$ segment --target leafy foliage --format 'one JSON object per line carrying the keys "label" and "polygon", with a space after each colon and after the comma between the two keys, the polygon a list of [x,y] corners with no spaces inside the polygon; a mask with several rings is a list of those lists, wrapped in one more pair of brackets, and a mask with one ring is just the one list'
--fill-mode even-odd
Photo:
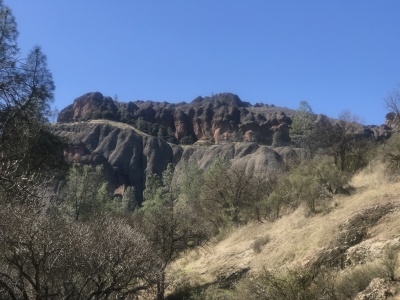
{"label": "leafy foliage", "polygon": [[331,198],[335,194],[342,190],[349,180],[348,174],[342,171],[336,166],[331,158],[324,156],[303,162],[286,176],[280,179],[276,187],[271,194],[268,201],[268,205],[270,206],[275,218],[279,217],[283,205],[292,209],[296,209],[301,203],[305,203],[310,212],[317,213],[317,205],[323,200]]}
{"label": "leafy foliage", "polygon": [[307,101],[301,101],[298,108],[292,118],[292,124],[290,130],[290,134],[292,142],[297,146],[302,147],[307,139],[312,129],[312,124],[315,120],[316,117]]}
{"label": "leafy foliage", "polygon": [[[147,178],[142,207],[137,206],[135,189],[128,187],[121,199],[113,199],[99,167],[73,165],[66,176],[58,201],[44,201],[50,175],[62,162],[63,141],[53,135],[48,128],[55,86],[44,55],[36,46],[25,59],[20,59],[16,41],[18,34],[15,21],[10,9],[0,0],[0,226],[0,299],[136,299],[140,295],[149,298],[154,287],[156,299],[164,299],[168,284],[167,267],[184,252],[202,245],[214,234],[230,231],[234,226],[254,220],[261,221],[266,217],[279,218],[284,208],[295,209],[303,202],[312,213],[317,213],[331,197],[345,188],[351,174],[366,164],[368,144],[358,132],[357,119],[348,112],[343,113],[336,123],[326,119],[312,128],[315,117],[308,103],[303,101],[293,118],[291,135],[297,138],[296,145],[308,145],[313,160],[304,161],[280,178],[247,172],[244,167],[217,159],[207,171],[200,170],[196,163],[182,163],[182,177],[177,181],[171,164],[163,174],[150,174]],[[237,290],[226,291],[212,287],[205,288],[194,296],[204,299],[232,299],[234,292],[241,299],[317,299],[328,300],[349,298],[367,285],[373,276],[384,276],[397,280],[398,259],[396,250],[390,249],[385,254],[381,268],[359,267],[340,276],[335,284],[319,273],[301,269],[295,269],[280,273],[265,271],[244,281]],[[152,123],[138,117],[135,124],[140,130],[176,143],[172,128]],[[390,172],[396,175],[400,167],[398,142],[395,137],[387,144],[385,158]],[[253,250],[258,253],[269,240],[269,234],[264,234],[253,242]],[[120,119],[110,107],[104,104],[97,117]],[[287,145],[287,136],[278,130],[273,138],[274,146]],[[182,144],[194,142],[194,138],[189,136],[180,140]],[[232,140],[242,140],[240,131]]]}
{"label": "leafy foliage", "polygon": [[136,220],[150,242],[154,250],[161,262],[157,279],[157,299],[164,299],[165,289],[167,284],[165,276],[166,269],[169,263],[178,257],[180,253],[199,245],[204,241],[208,239],[208,234],[197,215],[192,211],[190,206],[186,206],[180,205],[175,181],[173,177],[173,169],[171,165],[163,172],[162,179],[154,174],[148,176],[144,198],[143,207],[139,209],[136,215]]}
{"label": "leafy foliage", "polygon": [[65,213],[69,215],[77,221],[79,220],[86,219],[93,214],[98,213],[105,209],[107,203],[111,201],[111,196],[108,190],[107,184],[103,178],[103,170],[101,166],[96,167],[73,165],[71,168],[67,177],[66,183],[60,194],[60,202],[63,204]]}
{"label": "leafy foliage", "polygon": [[260,202],[269,194],[272,181],[268,178],[257,174],[247,173],[241,166],[233,166],[228,162],[221,160],[216,160],[204,175],[204,183],[200,200],[200,206],[208,220],[214,226],[217,231],[223,227],[243,223],[253,218],[261,218],[260,206]]}
{"label": "leafy foliage", "polygon": [[50,72],[47,67],[46,58],[39,47],[35,47],[29,54],[26,59],[20,59],[17,41],[18,33],[15,20],[10,9],[0,1],[0,140],[0,191],[3,199],[23,201],[25,195],[32,196],[44,190],[45,181],[49,179],[46,170],[50,166],[61,164],[63,143],[60,139],[52,135],[47,127],[47,119],[51,114],[50,104],[53,100],[55,86]]}

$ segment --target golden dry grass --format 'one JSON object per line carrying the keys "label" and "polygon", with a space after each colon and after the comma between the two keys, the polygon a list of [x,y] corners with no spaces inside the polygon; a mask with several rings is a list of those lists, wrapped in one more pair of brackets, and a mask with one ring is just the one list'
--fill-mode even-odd
{"label": "golden dry grass", "polygon": [[[226,238],[215,245],[211,245],[197,253],[190,253],[179,260],[174,264],[173,268],[182,270],[191,281],[201,284],[214,280],[216,275],[226,270],[233,270],[243,267],[250,267],[250,272],[257,272],[263,268],[276,269],[289,267],[295,265],[303,265],[315,257],[320,250],[326,248],[339,232],[339,225],[344,224],[354,215],[365,209],[389,202],[400,204],[400,183],[389,182],[385,180],[384,171],[381,164],[369,167],[355,176],[350,184],[355,188],[354,194],[349,196],[338,196],[331,200],[332,210],[326,214],[318,214],[307,218],[302,207],[291,214],[282,217],[275,222],[253,223],[236,229]],[[380,220],[376,226],[370,228],[368,241],[377,243],[400,237],[400,211],[395,211]],[[270,240],[262,249],[260,253],[253,251],[252,244],[256,238],[266,234],[270,235]]]}
{"label": "golden dry grass", "polygon": [[97,119],[95,120],[91,120],[87,122],[90,124],[107,124],[118,128],[125,129],[129,129],[133,130],[137,133],[143,136],[151,136],[137,129],[131,125],[125,123],[108,120],[102,119]]}

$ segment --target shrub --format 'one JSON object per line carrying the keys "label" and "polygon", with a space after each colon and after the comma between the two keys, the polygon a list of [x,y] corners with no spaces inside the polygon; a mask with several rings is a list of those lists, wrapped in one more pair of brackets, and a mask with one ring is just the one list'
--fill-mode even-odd
{"label": "shrub", "polygon": [[370,283],[373,278],[381,277],[384,273],[381,265],[369,263],[371,264],[360,265],[344,273],[339,277],[337,281],[336,288],[337,292],[341,299],[352,299],[360,292],[366,289]]}
{"label": "shrub", "polygon": [[397,248],[393,246],[389,246],[389,247],[385,249],[382,263],[384,270],[384,274],[391,280],[396,280],[397,278],[397,271],[399,267],[398,252]]}
{"label": "shrub", "polygon": [[260,253],[262,251],[262,247],[266,245],[270,240],[270,236],[267,234],[262,236],[261,236],[257,238],[256,239],[252,244],[252,248],[255,253]]}
{"label": "shrub", "polygon": [[398,134],[394,134],[388,141],[384,147],[383,150],[383,162],[385,163],[386,173],[391,179],[393,179],[398,180],[400,176],[400,135]]}
{"label": "shrub", "polygon": [[293,269],[279,274],[275,274],[268,270],[264,270],[258,275],[248,277],[236,286],[237,295],[237,299],[258,300],[268,300],[272,299],[277,300],[309,300],[318,299],[312,285],[313,283],[313,278],[311,273],[301,269]]}
{"label": "shrub", "polygon": [[269,196],[268,203],[275,215],[275,217],[279,217],[279,213],[283,204],[295,210],[303,201],[311,213],[316,213],[318,204],[320,206],[320,200],[329,199],[335,194],[344,189],[350,177],[347,172],[342,172],[334,163],[332,158],[324,156],[322,157],[315,157],[314,159],[303,162],[290,173],[279,181],[273,193]]}
{"label": "shrub", "polygon": [[194,292],[188,297],[182,299],[199,300],[230,300],[234,299],[233,291],[228,289],[223,289],[219,288],[214,285],[210,285],[210,286],[202,288],[197,287],[194,288]]}

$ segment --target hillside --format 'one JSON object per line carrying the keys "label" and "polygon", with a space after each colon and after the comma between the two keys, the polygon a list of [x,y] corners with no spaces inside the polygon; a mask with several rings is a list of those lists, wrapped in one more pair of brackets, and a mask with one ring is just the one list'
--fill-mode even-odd
{"label": "hillside", "polygon": [[[233,282],[244,274],[256,274],[265,268],[275,271],[281,271],[296,267],[309,267],[315,264],[323,264],[343,274],[357,266],[373,263],[381,264],[385,249],[392,246],[400,250],[400,183],[387,182],[384,178],[381,165],[373,169],[369,168],[361,172],[354,177],[351,183],[355,189],[352,195],[346,196],[337,196],[329,202],[330,210],[325,213],[307,217],[303,206],[291,214],[284,216],[273,222],[254,222],[231,231],[221,242],[212,242],[200,251],[195,251],[181,257],[176,263],[171,266],[171,276],[179,275],[181,280],[186,280],[193,285],[201,285],[214,284],[218,286],[226,287],[224,281]],[[260,252],[255,251],[254,242],[268,235],[268,242],[262,246]],[[392,286],[386,290],[393,292],[398,288]],[[387,299],[370,297],[358,299]]]}
{"label": "hillside", "polygon": [[[215,159],[219,158],[231,161],[237,165],[243,165],[247,172],[268,173],[274,170],[282,170],[289,161],[299,159],[302,151],[297,144],[292,142],[292,137],[289,131],[295,111],[290,109],[260,103],[253,105],[243,101],[236,95],[229,93],[218,94],[210,97],[199,97],[188,103],[171,104],[166,102],[136,101],[127,103],[118,102],[97,92],[83,95],[61,111],[58,117],[58,122],[51,127],[57,135],[67,138],[68,145],[66,155],[68,161],[92,165],[105,165],[106,176],[113,190],[122,190],[129,185],[135,187],[137,198],[141,201],[147,175],[155,173],[160,175],[170,163],[179,168],[179,161],[196,161],[202,169],[207,169]],[[390,136],[391,128],[386,126],[368,126],[356,125],[359,137],[377,140]],[[320,124],[337,122],[322,115],[317,116],[313,126]]]}
{"label": "hillside", "polygon": [[[123,103],[97,92],[85,93],[59,112],[58,123],[50,124],[56,86],[41,47],[35,46],[25,57],[17,42],[18,28],[11,9],[0,0],[0,82],[0,300],[111,300],[400,300],[400,92],[395,90],[385,101],[389,111],[385,125],[364,126],[353,112],[345,111],[335,118],[313,112],[307,101],[301,101],[297,110],[263,103],[252,104],[231,93],[223,93],[204,97],[200,96],[188,102],[172,103],[139,100]],[[130,82],[137,82],[126,72],[112,72],[103,64],[102,71],[85,68],[107,80],[93,81],[114,84],[103,74],[121,74]],[[324,91],[324,95],[336,96],[340,86],[329,84],[334,89]],[[131,68],[146,81],[148,76],[148,60],[141,59],[146,65],[147,74]],[[236,68],[235,81],[248,73]],[[61,81],[69,84],[69,92],[73,93],[75,83],[66,79]],[[124,47],[129,51],[141,48],[149,52],[148,42],[146,47]],[[323,90],[323,82],[307,80],[315,85]],[[255,74],[247,87],[256,88]],[[327,98],[319,98],[326,103],[337,103]],[[202,66],[208,73],[217,68]],[[91,22],[92,18],[86,13],[84,20]],[[141,21],[154,13],[151,9]],[[351,93],[342,99],[353,99]],[[171,15],[161,11],[171,21]],[[356,99],[366,99],[358,94]]]}
{"label": "hillside", "polygon": [[[162,300],[165,292],[172,299],[270,299],[333,300],[356,299],[383,300],[396,293],[397,285],[394,274],[389,282],[385,264],[389,250],[398,252],[400,248],[399,228],[400,200],[400,184],[388,181],[381,160],[388,153],[396,164],[398,144],[396,138],[388,140],[394,131],[388,126],[362,126],[350,114],[339,120],[309,113],[302,116],[291,110],[259,104],[253,106],[240,100],[238,96],[226,93],[204,98],[197,98],[190,103],[169,104],[146,101],[119,103],[98,93],[89,93],[77,99],[60,113],[59,122],[51,126],[53,133],[66,139],[67,146],[64,152],[67,161],[90,166],[102,165],[109,188],[114,191],[110,206],[105,208],[129,218],[147,237],[164,260],[163,273],[156,291]],[[258,286],[273,284],[272,288],[293,292],[293,296],[257,298],[255,291],[245,294],[254,284]],[[369,283],[369,288],[384,296],[370,296],[367,289]],[[134,213],[129,203],[133,198],[136,202]],[[265,282],[257,285],[263,273]],[[318,295],[327,293],[331,295],[322,298]],[[295,289],[303,285],[301,293]]]}

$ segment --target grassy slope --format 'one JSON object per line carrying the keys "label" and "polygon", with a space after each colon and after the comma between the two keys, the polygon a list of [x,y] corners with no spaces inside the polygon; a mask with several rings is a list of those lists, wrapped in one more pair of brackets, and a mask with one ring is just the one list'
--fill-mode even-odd
{"label": "grassy slope", "polygon": [[[326,249],[331,241],[335,240],[339,233],[339,225],[344,224],[359,212],[389,202],[400,206],[400,183],[391,183],[384,180],[382,166],[365,170],[353,178],[352,184],[357,191],[350,196],[338,196],[331,200],[332,209],[329,213],[306,217],[302,208],[289,215],[285,216],[274,222],[252,223],[237,229],[220,242],[211,244],[205,249],[198,253],[194,252],[186,254],[172,266],[173,274],[177,275],[176,270],[182,270],[181,272],[190,282],[201,284],[213,282],[222,273],[228,274],[233,271],[245,267],[250,267],[250,272],[256,272],[264,267],[274,269],[284,268],[296,265],[304,265],[317,256],[320,251]],[[400,231],[400,211],[396,209],[379,220],[376,225],[369,228],[367,239],[355,247],[363,246],[371,259],[378,257],[382,254],[381,250],[387,242],[399,241]],[[266,234],[270,235],[270,242],[265,245],[260,253],[254,253],[252,244],[255,239]]]}

